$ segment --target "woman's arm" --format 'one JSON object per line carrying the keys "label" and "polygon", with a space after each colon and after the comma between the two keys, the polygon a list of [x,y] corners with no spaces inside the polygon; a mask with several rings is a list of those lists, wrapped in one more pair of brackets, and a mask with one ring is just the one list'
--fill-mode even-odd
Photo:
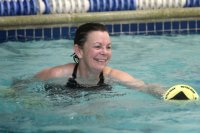
{"label": "woman's arm", "polygon": [[144,92],[149,93],[157,97],[161,98],[165,92],[165,90],[161,85],[157,84],[147,84],[145,83],[141,80],[137,79],[125,72],[115,69],[111,69],[110,74],[112,78],[116,79],[117,82],[118,80],[118,82],[123,84],[129,87],[137,89]]}
{"label": "woman's arm", "polygon": [[38,79],[45,80],[51,79],[53,78],[57,78],[66,77],[70,75],[71,75],[71,74],[73,70],[74,65],[72,62],[71,64],[67,64],[53,67],[51,68],[47,68],[37,73],[34,77]]}
{"label": "woman's arm", "polygon": [[52,77],[53,75],[53,70],[52,72],[51,68],[47,68],[39,72],[35,75],[34,74],[34,78],[44,80],[46,80]]}

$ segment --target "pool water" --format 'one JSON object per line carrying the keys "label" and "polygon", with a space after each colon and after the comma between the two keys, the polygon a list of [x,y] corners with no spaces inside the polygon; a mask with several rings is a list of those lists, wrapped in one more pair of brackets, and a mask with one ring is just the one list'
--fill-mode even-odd
{"label": "pool water", "polygon": [[[35,81],[19,86],[14,90],[10,87],[14,81],[28,79],[43,68],[62,64],[72,62],[72,40],[58,40],[54,41],[36,41],[23,43],[21,42],[8,42],[0,44],[0,75],[0,132],[12,132],[17,133],[42,132],[85,133],[91,132],[98,133],[130,133],[134,132],[141,133],[160,133],[179,132],[183,133],[194,132],[199,132],[200,117],[200,108],[199,101],[195,102],[166,102],[161,99],[158,99],[150,95],[119,85],[113,85],[113,89],[109,91],[78,91],[68,95],[63,94],[49,95],[45,92],[43,87],[44,83],[39,81]],[[200,95],[200,58],[199,54],[200,50],[200,35],[159,36],[135,36],[123,35],[112,37],[113,56],[109,66],[126,71],[132,75],[149,83],[158,83],[168,88],[176,84],[187,84],[193,87]]]}

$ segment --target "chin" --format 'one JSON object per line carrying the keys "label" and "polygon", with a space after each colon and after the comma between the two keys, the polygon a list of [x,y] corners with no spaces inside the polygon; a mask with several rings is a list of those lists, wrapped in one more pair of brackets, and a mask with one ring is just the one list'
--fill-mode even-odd
{"label": "chin", "polygon": [[94,67],[97,71],[101,71],[106,67],[107,63],[98,63],[94,65]]}

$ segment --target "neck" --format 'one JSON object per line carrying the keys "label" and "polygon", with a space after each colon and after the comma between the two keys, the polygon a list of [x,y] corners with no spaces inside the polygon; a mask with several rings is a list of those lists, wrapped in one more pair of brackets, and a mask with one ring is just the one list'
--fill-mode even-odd
{"label": "neck", "polygon": [[[98,83],[100,79],[99,78],[100,73],[101,73],[100,71],[96,71],[88,69],[89,68],[84,65],[80,66],[82,67],[78,66],[77,73],[77,80],[78,78],[79,82],[89,84],[96,84]],[[81,65],[80,63],[79,65]]]}

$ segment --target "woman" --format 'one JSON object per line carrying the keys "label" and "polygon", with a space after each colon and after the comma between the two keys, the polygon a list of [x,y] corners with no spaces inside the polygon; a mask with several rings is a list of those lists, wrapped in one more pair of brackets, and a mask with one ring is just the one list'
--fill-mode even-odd
{"label": "woman", "polygon": [[134,88],[136,88],[142,91],[154,94],[154,95],[161,96],[164,91],[162,88],[157,85],[147,85],[142,81],[131,76],[127,73],[107,66],[108,63],[111,58],[112,54],[112,46],[109,34],[105,26],[101,24],[97,23],[87,23],[80,26],[77,30],[75,35],[74,44],[74,52],[73,56],[75,63],[71,63],[51,68],[47,68],[35,75],[35,77],[43,80],[47,80],[53,78],[60,78],[65,77],[69,78],[66,87],[76,88],[79,87],[101,86],[104,85],[111,84],[111,82],[116,82]]}

